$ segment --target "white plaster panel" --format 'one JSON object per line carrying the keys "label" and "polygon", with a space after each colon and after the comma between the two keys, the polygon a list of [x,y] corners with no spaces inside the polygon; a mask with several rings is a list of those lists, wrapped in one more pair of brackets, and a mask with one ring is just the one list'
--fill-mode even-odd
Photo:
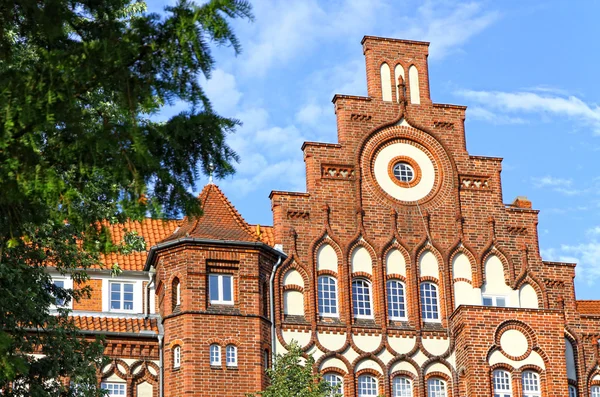
{"label": "white plaster panel", "polygon": [[[158,375],[158,371],[153,367],[151,366],[146,367],[148,368],[149,373],[155,376]],[[158,365],[159,365],[159,362],[154,362]]]}
{"label": "white plaster panel", "polygon": [[316,361],[320,359],[324,354],[316,345],[313,345],[306,353],[313,356],[314,360]]}
{"label": "white plaster panel", "polygon": [[492,293],[505,294],[508,290],[512,290],[505,283],[504,267],[500,259],[495,255],[490,255],[485,262],[485,284],[483,290],[484,293]]}
{"label": "white plaster panel", "polygon": [[522,332],[518,330],[511,329],[506,331],[501,335],[500,340],[500,346],[504,352],[514,357],[518,357],[526,353],[528,349],[528,341],[526,337]]}
{"label": "white plaster panel", "polygon": [[426,351],[433,355],[438,356],[444,354],[448,349],[450,344],[449,339],[425,338],[422,339],[422,344]]}
{"label": "white plaster panel", "polygon": [[396,96],[398,103],[400,97],[398,83],[398,79],[401,75],[404,81],[406,81],[403,67],[399,64],[397,64],[394,69],[394,75],[395,79],[394,81],[394,85],[396,88]]}
{"label": "white plaster panel", "polygon": [[127,373],[128,372],[126,367],[121,364],[122,363],[117,363],[116,368],[117,366],[117,369],[123,373]]}
{"label": "white plaster panel", "polygon": [[539,367],[545,370],[545,365],[543,360],[541,356],[536,352],[532,352],[528,357],[523,360],[517,361],[512,360],[503,355],[499,350],[495,350],[490,356],[488,362],[490,366],[500,363],[507,364],[517,369],[523,366],[528,365],[534,365]]}
{"label": "white plaster panel", "polygon": [[412,357],[413,360],[420,366],[422,366],[427,360],[428,359],[426,355],[420,350],[418,350]]}
{"label": "white plaster panel", "polygon": [[371,352],[377,349],[380,345],[382,339],[382,335],[353,335],[352,337],[354,342],[358,348],[365,352]]}
{"label": "white plaster panel", "polygon": [[575,363],[574,350],[572,345],[570,341],[565,338],[565,350],[567,370],[567,375],[568,379],[577,380],[577,376]]}
{"label": "white plaster panel", "polygon": [[383,372],[379,364],[376,362],[370,359],[365,359],[361,361],[356,365],[355,369],[355,373],[357,373],[362,370],[367,369],[371,369],[376,371],[381,374],[383,374]]}
{"label": "white plaster panel", "polygon": [[137,387],[137,396],[140,397],[152,397],[153,395],[153,387],[150,383],[146,382],[142,382],[144,383],[140,383]]}
{"label": "white plaster panel", "polygon": [[333,333],[317,333],[317,338],[323,347],[330,351],[335,351],[343,347],[346,342],[346,333],[339,334]]}
{"label": "white plaster panel", "polygon": [[413,104],[420,104],[420,95],[418,69],[413,65],[409,69],[409,73],[410,95],[410,102]]}
{"label": "white plaster panel", "polygon": [[455,308],[461,305],[476,305],[481,304],[481,294],[480,290],[472,288],[472,285],[466,282],[462,281],[454,282],[454,288]]}
{"label": "white plaster panel", "polygon": [[311,336],[311,331],[306,332],[294,330],[283,330],[282,333],[283,338],[286,343],[289,344],[294,340],[298,342],[301,347],[306,346],[310,342]]}
{"label": "white plaster panel", "polygon": [[427,367],[425,373],[425,375],[435,372],[440,372],[445,374],[451,378],[452,376],[451,371],[444,365],[440,363],[433,363]]}
{"label": "white plaster panel", "polygon": [[464,278],[470,280],[472,280],[471,264],[467,256],[463,253],[460,253],[454,257],[452,263],[453,274],[453,278]]}
{"label": "white plaster panel", "polygon": [[276,342],[274,355],[275,354],[284,354],[288,352],[287,349],[283,346],[279,340],[279,338],[276,338]]}
{"label": "white plaster panel", "polygon": [[102,368],[101,373],[105,373],[112,367],[112,363],[106,365]]}
{"label": "white plaster panel", "polygon": [[297,270],[293,269],[290,269],[284,276],[283,280],[283,284],[284,286],[291,285],[296,285],[302,287],[304,287],[304,281],[301,275]]}
{"label": "white plaster panel", "polygon": [[600,380],[600,375],[596,374],[592,379],[593,381]]}
{"label": "white plaster panel", "polygon": [[360,246],[355,249],[352,254],[351,260],[352,266],[352,272],[364,272],[372,275],[372,260],[371,256],[366,248]]}
{"label": "white plaster panel", "polygon": [[320,371],[323,371],[328,368],[337,368],[342,370],[345,372],[349,371],[344,363],[344,362],[337,358],[334,357],[326,359],[320,366]]}
{"label": "white plaster panel", "polygon": [[127,365],[132,366],[130,365],[136,362],[140,360],[139,359],[131,358],[124,358],[120,360],[124,361]]}
{"label": "white plaster panel", "polygon": [[404,255],[400,251],[396,249],[391,249],[386,256],[386,274],[398,274],[406,276],[406,263]]}
{"label": "white plaster panel", "polygon": [[[386,147],[379,152],[374,163],[374,174],[377,182],[383,190],[396,199],[406,201],[416,201],[426,196],[430,192],[434,185],[435,179],[435,172],[433,164],[429,157],[425,153],[415,146],[404,143],[395,143]],[[388,168],[390,161],[398,156],[406,156],[413,159],[419,166],[421,170],[421,179],[418,184],[412,187],[401,187],[393,181],[388,173]]]}
{"label": "white plaster panel", "polygon": [[390,67],[387,63],[383,63],[380,68],[381,81],[382,93],[382,97],[383,101],[392,101],[392,91]]}
{"label": "white plaster panel", "polygon": [[376,355],[386,366],[394,357],[386,348]]}
{"label": "white plaster panel", "polygon": [[526,283],[520,288],[519,293],[520,307],[525,308],[529,308],[538,309],[539,307],[538,297],[536,292],[534,288],[530,284]]}
{"label": "white plaster panel", "polygon": [[399,354],[405,354],[411,351],[414,347],[416,342],[416,338],[412,337],[408,337],[388,336],[388,342],[390,346],[393,350]]}
{"label": "white plaster panel", "polygon": [[342,354],[346,359],[349,363],[353,363],[359,356],[359,355],[350,345]]}
{"label": "white plaster panel", "polygon": [[122,378],[121,378],[115,373],[114,373],[110,376],[102,379],[102,381],[107,382],[122,382],[126,380]]}
{"label": "white plaster panel", "polygon": [[139,365],[133,369],[132,372],[134,375],[140,373],[143,369],[144,368],[143,365]]}
{"label": "white plaster panel", "polygon": [[284,314],[291,315],[304,315],[304,306],[303,295],[301,292],[293,290],[289,290],[284,292]]}
{"label": "white plaster panel", "polygon": [[439,268],[437,259],[431,251],[427,250],[420,256],[419,261],[419,267],[420,277],[429,276],[436,278],[439,278]]}
{"label": "white plaster panel", "polygon": [[417,372],[413,365],[410,363],[406,361],[400,361],[392,366],[390,372],[390,373],[394,373],[398,371],[406,371],[416,376],[418,376]]}
{"label": "white plaster panel", "polygon": [[320,247],[317,253],[317,270],[330,270],[336,272],[338,271],[338,260],[337,255],[334,249],[329,244],[325,244]]}
{"label": "white plaster panel", "polygon": [[455,352],[452,352],[448,358],[446,359],[447,361],[453,369],[456,369],[456,357]]}

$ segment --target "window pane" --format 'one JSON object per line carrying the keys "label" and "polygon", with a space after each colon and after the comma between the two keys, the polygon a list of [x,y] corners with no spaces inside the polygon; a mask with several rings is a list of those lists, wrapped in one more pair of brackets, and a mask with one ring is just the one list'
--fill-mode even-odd
{"label": "window pane", "polygon": [[511,379],[510,375],[507,371],[501,370],[494,370],[493,375],[494,397],[512,397],[511,388]]}
{"label": "window pane", "polygon": [[524,397],[540,397],[539,375],[537,373],[530,371],[525,371],[522,375],[522,383],[523,393]]}
{"label": "window pane", "polygon": [[492,298],[487,297],[483,297],[483,305],[486,306],[493,306],[493,302]]}
{"label": "window pane", "polygon": [[377,383],[376,379],[372,376],[368,375],[363,375],[358,377],[358,397],[374,396],[378,396],[377,387]]}
{"label": "window pane", "polygon": [[210,346],[210,365],[221,365],[221,363],[220,346],[218,345],[214,344]]}
{"label": "window pane", "polygon": [[337,299],[336,282],[333,277],[323,276],[318,278],[318,297],[319,315],[337,315]]}
{"label": "window pane", "polygon": [[592,386],[591,389],[591,397],[600,397],[600,386]]}
{"label": "window pane", "polygon": [[424,320],[439,320],[438,305],[437,287],[431,283],[425,282],[421,284],[421,304],[422,316]]}
{"label": "window pane", "polygon": [[370,294],[370,284],[366,281],[361,279],[353,281],[352,285],[353,307],[353,312],[355,316],[360,317],[372,317]]}
{"label": "window pane", "polygon": [[446,391],[446,386],[445,382],[440,379],[436,378],[433,378],[428,380],[427,385],[428,393],[428,397],[445,397],[447,396]]}
{"label": "window pane", "polygon": [[219,293],[218,276],[216,275],[210,275],[209,278],[209,292],[210,300],[213,301],[218,301],[219,299]]}
{"label": "window pane", "polygon": [[329,373],[330,374],[325,374],[323,377],[324,380],[331,385],[333,389],[330,395],[331,396],[339,395],[343,395],[343,382],[342,378],[338,375]]}
{"label": "window pane", "polygon": [[105,390],[108,390],[108,396],[124,396],[126,395],[125,388],[125,384],[121,383],[103,383],[105,382],[101,383],[101,388]]}
{"label": "window pane", "polygon": [[569,397],[577,397],[577,392],[575,387],[570,385],[568,388],[569,392]]}
{"label": "window pane", "polygon": [[392,397],[412,397],[412,387],[411,383],[409,379],[405,377],[396,377],[393,379],[392,390]]}
{"label": "window pane", "polygon": [[111,298],[110,307],[111,309],[120,310],[121,308],[121,284],[119,283],[110,283]]}
{"label": "window pane", "polygon": [[[64,280],[53,280],[53,283],[55,287],[63,289],[64,287]],[[65,301],[66,300],[57,298],[55,301],[56,306],[63,306],[65,305]]]}
{"label": "window pane", "polygon": [[497,297],[496,300],[496,306],[501,307],[505,307],[506,305],[505,298],[503,297]]}
{"label": "window pane", "polygon": [[236,347],[232,345],[228,345],[226,348],[226,365],[229,366],[236,366],[237,364],[237,349]]}
{"label": "window pane", "polygon": [[232,297],[232,276],[224,275],[226,276],[222,276],[223,288],[223,301],[229,302],[233,300]]}
{"label": "window pane", "polygon": [[388,308],[388,314],[391,319],[405,318],[406,316],[404,293],[404,287],[402,283],[396,280],[391,280],[387,282]]}

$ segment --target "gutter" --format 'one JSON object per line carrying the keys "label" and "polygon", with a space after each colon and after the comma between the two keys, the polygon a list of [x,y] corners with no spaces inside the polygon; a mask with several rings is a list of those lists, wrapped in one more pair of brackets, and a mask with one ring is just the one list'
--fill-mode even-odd
{"label": "gutter", "polygon": [[144,271],[149,271],[157,251],[166,248],[185,243],[200,244],[206,244],[231,247],[232,246],[262,249],[274,255],[279,256],[285,255],[280,251],[262,242],[252,242],[229,240],[222,240],[187,237],[169,241],[160,243],[152,247],[148,253]]}
{"label": "gutter", "polygon": [[276,356],[276,345],[275,320],[275,314],[274,291],[274,280],[275,274],[280,264],[282,263],[283,253],[278,251],[278,261],[274,266],[271,273],[269,281],[270,299],[270,308],[271,330],[271,341],[272,345],[271,349],[272,355],[271,365],[273,364]]}
{"label": "gutter", "polygon": [[164,373],[164,359],[163,348],[164,328],[162,322],[158,322],[158,326],[159,332],[157,337],[159,346],[159,397],[163,397],[164,393],[164,387],[163,383]]}

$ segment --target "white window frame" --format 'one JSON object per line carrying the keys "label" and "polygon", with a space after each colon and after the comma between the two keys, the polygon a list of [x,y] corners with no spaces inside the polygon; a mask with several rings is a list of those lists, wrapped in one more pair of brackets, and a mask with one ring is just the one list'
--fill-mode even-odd
{"label": "white window frame", "polygon": [[[63,282],[63,287],[61,288],[68,289],[73,289],[73,280],[69,277],[56,276],[52,276],[52,280],[51,281],[53,285],[56,281]],[[64,305],[51,305],[51,309],[60,309],[58,308],[67,309],[72,309],[73,307],[73,299],[71,299]]]}
{"label": "white window frame", "polygon": [[590,396],[593,397],[600,397],[600,386],[594,385],[596,386],[591,386],[590,391]]}
{"label": "white window frame", "polygon": [[231,344],[227,345],[225,350],[226,352],[225,357],[226,355],[226,366],[229,367],[237,367],[238,365],[237,348],[234,344]]}
{"label": "white window frame", "polygon": [[[427,380],[427,397],[447,397],[448,389],[446,381],[438,377],[434,377]],[[436,389],[432,390],[432,388],[433,387]]]}
{"label": "white window frame", "polygon": [[[211,304],[234,305],[234,287],[233,276],[232,274],[210,273],[208,280],[208,288],[209,300]],[[217,277],[218,289],[217,288],[218,294],[217,292],[218,298],[215,300],[211,299],[210,282],[210,277]],[[231,290],[231,300],[224,300],[223,295],[224,287],[223,289],[225,279],[229,279]]]}
{"label": "white window frame", "polygon": [[[429,281],[425,281],[420,283],[419,288],[419,294],[421,317],[423,322],[428,322],[437,323],[441,322],[440,302],[440,298],[439,287],[436,283]],[[436,299],[435,310],[436,318],[427,318],[424,314],[426,313],[425,308],[423,293],[422,289],[423,285],[431,285],[434,290],[436,295]]]}
{"label": "white window frame", "polygon": [[[323,275],[318,277],[317,284],[318,291],[317,296],[317,303],[319,314],[319,316],[326,317],[339,317],[338,302],[338,286],[337,279],[330,275]],[[321,299],[322,289],[320,284],[321,280],[326,278],[333,280],[334,296],[333,298],[334,304],[333,306],[334,312],[327,313],[323,310],[325,306],[321,307]],[[331,305],[327,305],[327,307],[331,307]],[[332,291],[327,291],[330,293]],[[329,298],[330,301],[332,298]]]}
{"label": "white window frame", "polygon": [[337,387],[337,390],[333,390],[329,396],[336,396],[340,395],[343,396],[344,390],[343,377],[337,373],[333,372],[328,372],[323,375],[323,379],[332,387]]}
{"label": "white window frame", "polygon": [[[509,297],[505,295],[496,295],[482,294],[482,305],[488,307],[509,307]],[[497,301],[498,298],[503,298],[504,300],[505,305],[503,306],[498,306]],[[492,305],[485,305],[484,303],[484,299],[491,299],[492,301]]]}
{"label": "white window frame", "polygon": [[[513,397],[512,388],[512,379],[511,374],[507,371],[503,369],[497,369],[493,371],[493,381],[494,397]],[[508,389],[501,387],[503,386],[508,386]]]}
{"label": "white window frame", "polygon": [[177,368],[176,369],[181,367],[181,346],[178,345],[173,348],[173,368]]}
{"label": "white window frame", "polygon": [[[407,320],[408,310],[406,299],[406,287],[405,283],[398,279],[391,279],[386,281],[386,287],[387,305],[388,315],[390,320]],[[392,311],[390,306],[391,304],[389,283],[395,282],[401,285],[402,289],[402,299],[404,307],[403,312],[404,310],[404,316],[392,316]]]}
{"label": "white window frame", "polygon": [[[106,395],[111,397],[116,396],[127,396],[127,390],[126,383],[122,382],[101,382],[101,388],[109,391],[110,392]],[[114,393],[115,389],[115,387],[118,387],[117,393]]]}
{"label": "white window frame", "polygon": [[217,344],[211,344],[209,348],[210,364],[212,366],[221,366],[221,346]]}
{"label": "white window frame", "polygon": [[[395,376],[392,380],[392,397],[413,397],[413,383],[409,377],[399,375],[401,376]],[[401,380],[407,383],[401,384],[400,385],[403,388],[397,389],[397,383],[400,383]],[[408,386],[408,388],[405,387]]]}
{"label": "white window frame", "polygon": [[[356,318],[371,319],[375,318],[374,317],[373,296],[372,285],[371,281],[362,277],[352,278],[351,288],[352,290],[352,302],[353,316]],[[367,285],[369,297],[369,308],[370,314],[356,314],[357,309],[355,304],[356,304],[354,297],[355,296],[354,289],[354,283],[358,281],[362,281]]]}
{"label": "white window frame", "polygon": [[176,306],[179,306],[181,303],[181,282],[179,279],[177,284],[175,292],[176,294]]}
{"label": "white window frame", "polygon": [[577,397],[577,388],[573,385],[569,385],[568,388],[569,393],[569,397]]}
{"label": "white window frame", "polygon": [[[137,312],[136,307],[136,302],[140,300],[140,295],[136,294],[136,289],[137,283],[135,281],[121,280],[110,280],[108,284],[108,306],[110,312],[123,313],[133,313]],[[117,284],[121,284],[120,296],[120,300],[119,300],[121,308],[119,309],[112,309],[112,287]],[[132,284],[132,300],[131,304],[133,309],[124,309],[124,293],[124,284]]]}
{"label": "white window frame", "polygon": [[[522,397],[541,397],[541,386],[540,377],[538,373],[531,370],[527,370],[522,372],[522,391],[523,389]],[[528,378],[527,374],[528,375],[532,375],[531,379],[535,381],[535,384],[538,390],[536,391],[525,390],[526,382]]]}
{"label": "white window frame", "polygon": [[[378,382],[377,378],[369,374],[365,374],[358,377],[357,382],[357,397],[364,397],[377,396],[379,395]],[[372,390],[361,390],[361,386],[366,386],[370,387],[372,385],[371,380],[373,380],[375,385],[375,392],[376,393],[372,394]],[[368,379],[368,385],[367,382],[360,382],[365,381]]]}

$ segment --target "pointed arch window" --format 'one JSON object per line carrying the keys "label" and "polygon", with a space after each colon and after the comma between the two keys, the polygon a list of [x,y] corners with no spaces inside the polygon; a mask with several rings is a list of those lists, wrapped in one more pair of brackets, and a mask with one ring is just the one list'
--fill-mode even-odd
{"label": "pointed arch window", "polygon": [[569,397],[577,397],[577,391],[575,386],[571,385],[569,385],[568,389],[569,393]]}
{"label": "pointed arch window", "polygon": [[388,314],[390,320],[405,320],[407,316],[406,310],[405,295],[405,289],[404,285],[401,281],[397,280],[388,280],[387,283]]}
{"label": "pointed arch window", "polygon": [[318,308],[320,316],[333,317],[338,317],[337,294],[337,282],[335,278],[330,276],[320,276],[318,279]]}
{"label": "pointed arch window", "polygon": [[360,278],[353,280],[352,285],[353,315],[357,318],[373,318],[371,295],[371,284],[367,280]]}
{"label": "pointed arch window", "polygon": [[429,282],[422,282],[420,286],[420,296],[422,317],[423,321],[430,322],[436,322],[440,320],[439,311],[439,303],[438,290],[437,286],[433,283]]}

